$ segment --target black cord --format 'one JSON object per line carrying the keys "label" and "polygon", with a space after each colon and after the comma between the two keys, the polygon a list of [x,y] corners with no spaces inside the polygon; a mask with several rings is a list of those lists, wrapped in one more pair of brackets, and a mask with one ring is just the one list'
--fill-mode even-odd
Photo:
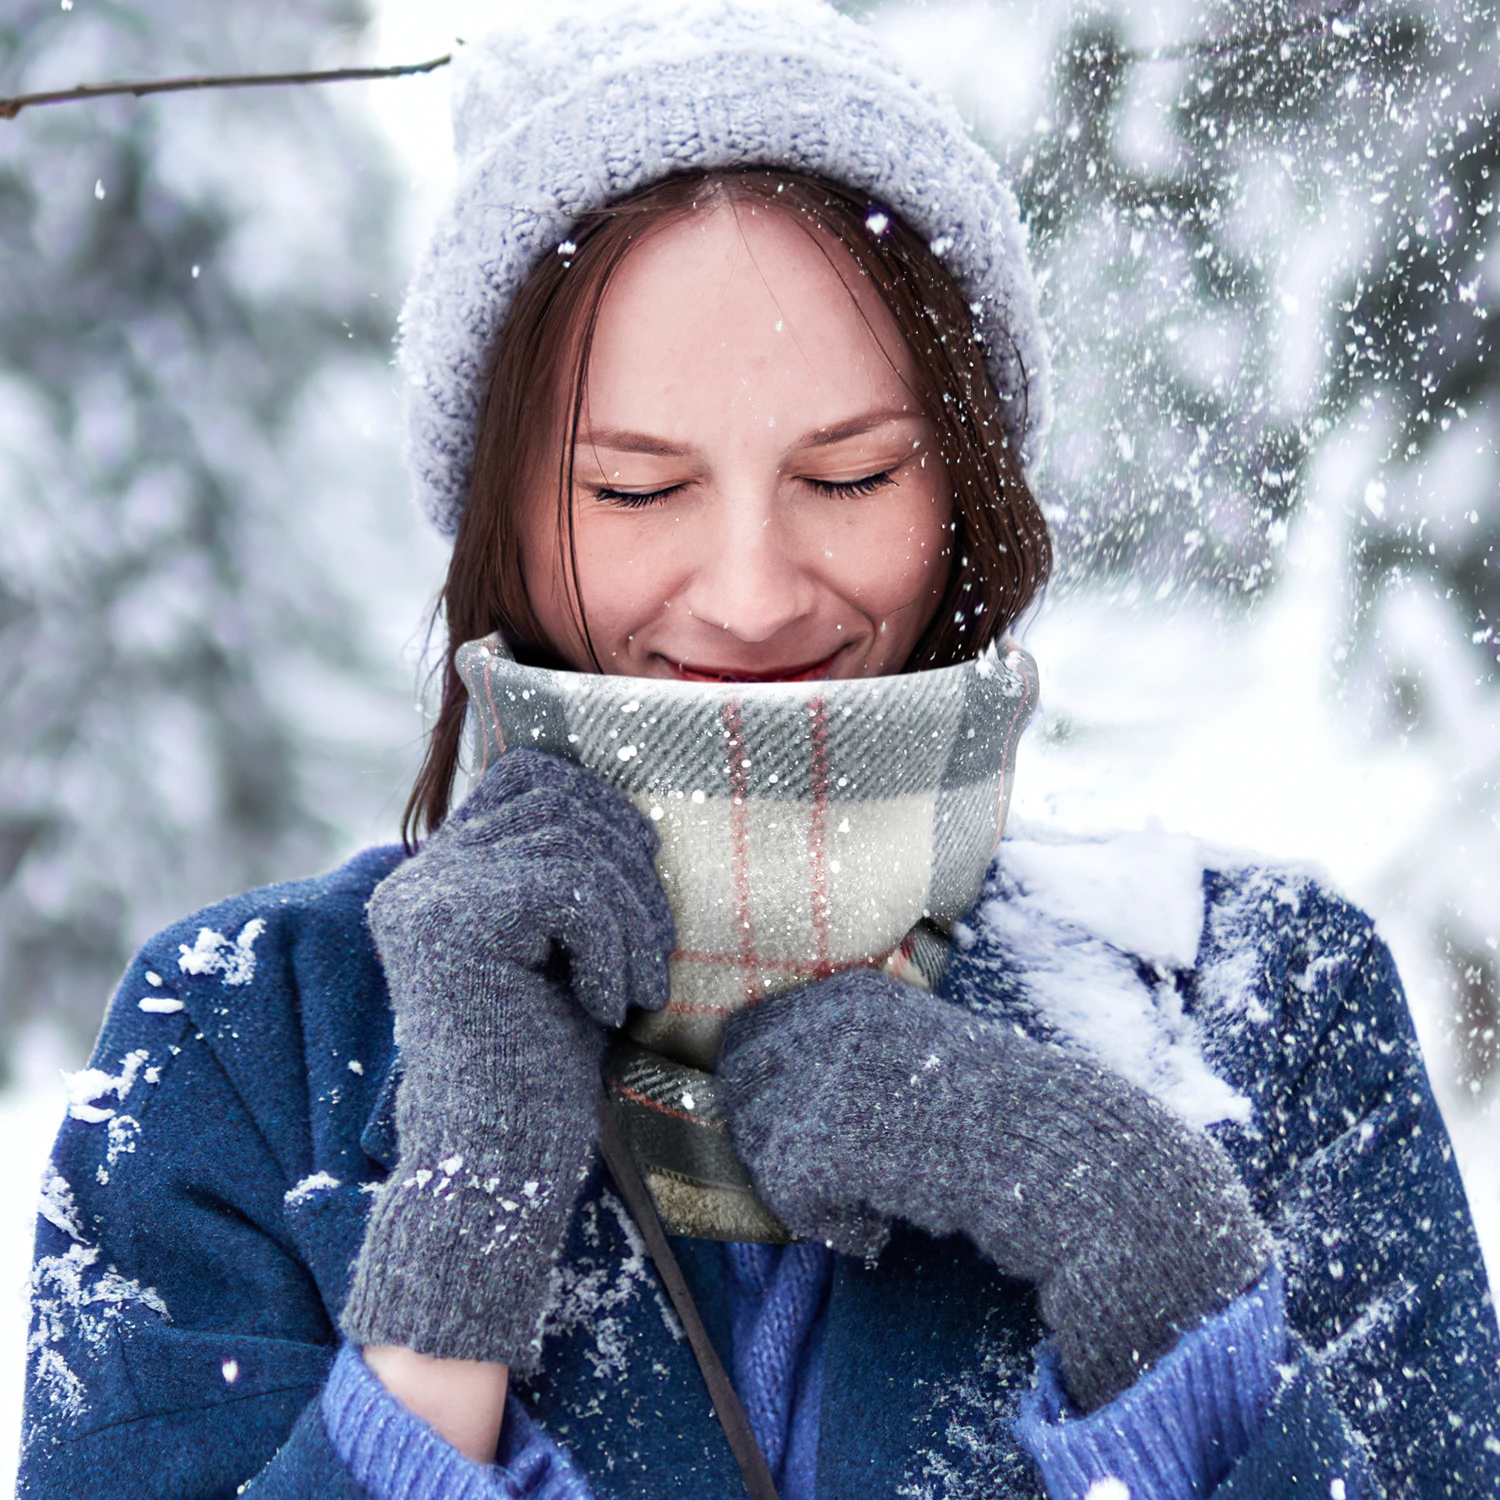
{"label": "black cord", "polygon": [[630,1214],[635,1221],[691,1347],[711,1399],[713,1409],[723,1429],[751,1500],[778,1500],[773,1478],[741,1403],[706,1330],[646,1186],[627,1147],[607,1096],[598,1105],[598,1125],[602,1154]]}

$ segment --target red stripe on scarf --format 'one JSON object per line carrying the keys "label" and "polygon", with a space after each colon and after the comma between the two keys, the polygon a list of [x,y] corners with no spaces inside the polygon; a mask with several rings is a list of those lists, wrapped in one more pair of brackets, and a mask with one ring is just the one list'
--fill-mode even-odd
{"label": "red stripe on scarf", "polygon": [[[911,944],[909,938],[886,952],[872,957],[842,962],[777,959],[755,954],[749,956],[705,951],[679,950],[670,955],[673,962],[696,963],[728,968],[739,968],[752,977],[747,980],[747,992],[754,982],[754,977],[768,972],[809,979],[824,978],[836,973],[862,967],[880,970]],[[670,1000],[660,1014],[684,1015],[729,1016],[740,1008],[737,1004],[696,1003]],[[754,1005],[762,998],[758,989],[747,1002]]]}
{"label": "red stripe on scarf", "polygon": [[744,972],[744,990],[746,1001],[753,1002],[757,997],[756,970],[759,966],[756,959],[751,895],[748,816],[749,779],[746,766],[747,752],[739,704],[731,699],[722,706],[721,717],[728,742],[731,854],[740,966]]}
{"label": "red stripe on scarf", "polygon": [[609,1087],[628,1100],[653,1111],[691,1124],[725,1132],[728,1128],[723,1124],[709,1120],[700,1115],[696,1115],[670,1107],[642,1093],[612,1080]]}
{"label": "red stripe on scarf", "polygon": [[[495,662],[494,657],[487,657],[482,678],[492,727],[501,754],[508,750],[501,721],[494,699],[491,675]],[[481,776],[487,768],[489,744],[487,735],[482,749]]]}

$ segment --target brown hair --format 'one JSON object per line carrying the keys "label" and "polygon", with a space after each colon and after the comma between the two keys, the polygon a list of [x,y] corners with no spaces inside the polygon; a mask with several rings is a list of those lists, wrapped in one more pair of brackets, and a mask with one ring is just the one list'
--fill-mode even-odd
{"label": "brown hair", "polygon": [[[573,435],[580,419],[594,328],[613,272],[642,237],[703,207],[770,204],[803,226],[842,275],[848,273],[832,246],[837,243],[877,290],[912,353],[917,401],[934,425],[954,494],[950,573],[939,607],[903,670],[949,665],[975,656],[1032,602],[1051,571],[1051,547],[1046,525],[1009,441],[969,307],[960,289],[923,240],[897,216],[860,192],[803,174],[767,168],[671,176],[607,208],[585,214],[566,243],[537,266],[518,292],[494,347],[480,412],[470,489],[439,604],[447,634],[440,709],[402,823],[408,846],[441,823],[451,802],[468,702],[454,663],[457,646],[499,629],[523,662],[560,665],[537,625],[521,568],[521,509],[530,486],[541,474],[560,408],[568,414],[558,462],[559,525],[572,558]],[[588,640],[574,568],[573,595]]]}

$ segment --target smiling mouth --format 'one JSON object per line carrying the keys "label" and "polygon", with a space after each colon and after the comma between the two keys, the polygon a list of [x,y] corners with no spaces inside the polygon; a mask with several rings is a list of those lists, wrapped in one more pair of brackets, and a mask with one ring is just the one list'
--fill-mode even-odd
{"label": "smiling mouth", "polygon": [[781,667],[768,671],[754,671],[738,668],[717,668],[668,660],[675,674],[680,680],[700,682],[741,683],[761,683],[812,681],[825,679],[840,651],[836,651],[830,655],[813,663]]}

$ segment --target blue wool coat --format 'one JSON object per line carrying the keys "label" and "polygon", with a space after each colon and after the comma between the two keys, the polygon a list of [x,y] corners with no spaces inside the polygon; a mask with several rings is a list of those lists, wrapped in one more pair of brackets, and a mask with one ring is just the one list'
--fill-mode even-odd
{"label": "blue wool coat", "polygon": [[[353,1497],[359,1493],[326,1439],[317,1398],[337,1345],[336,1325],[370,1196],[395,1161],[393,1028],[382,974],[364,922],[365,900],[402,854],[377,848],[323,877],[259,890],[217,905],[153,938],[125,974],[52,1156],[39,1219],[20,1493],[51,1498],[165,1496]],[[1197,967],[1169,975],[1142,965],[1142,982],[1173,989],[1214,1071],[1251,1101],[1246,1121],[1215,1126],[1280,1243],[1298,1351],[1258,1443],[1216,1491],[1217,1500],[1500,1495],[1500,1337],[1467,1207],[1390,957],[1364,916],[1301,878],[1240,869],[1204,874],[1205,929]],[[818,1471],[820,1500],[1040,1496],[1039,1481],[1010,1432],[1041,1334],[1031,1288],[1000,1276],[964,1243],[900,1228],[876,1266],[839,1261],[829,1307]],[[544,1374],[517,1386],[533,1416],[569,1449],[602,1500],[738,1496],[740,1482],[694,1365],[622,1208],[599,1175],[585,1189],[560,1268]],[[1003,940],[981,920],[955,956],[942,992],[952,1001],[1030,1024]],[[729,1347],[720,1247],[683,1240],[677,1247],[716,1342]]]}

